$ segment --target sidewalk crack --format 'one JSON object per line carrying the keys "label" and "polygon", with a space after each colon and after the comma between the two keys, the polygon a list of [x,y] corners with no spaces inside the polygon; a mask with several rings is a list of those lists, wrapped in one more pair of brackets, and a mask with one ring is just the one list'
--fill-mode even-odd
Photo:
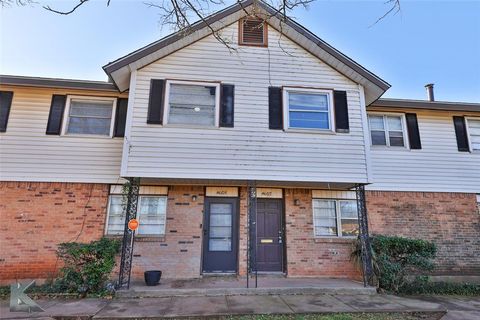
{"label": "sidewalk crack", "polygon": [[284,300],[282,296],[278,295],[279,298],[292,312],[293,313],[295,314],[296,313],[294,309],[293,311],[293,308]]}

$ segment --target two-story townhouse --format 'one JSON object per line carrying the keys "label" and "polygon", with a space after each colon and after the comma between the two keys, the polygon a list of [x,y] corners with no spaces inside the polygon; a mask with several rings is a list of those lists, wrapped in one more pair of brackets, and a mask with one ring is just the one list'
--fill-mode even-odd
{"label": "two-story townhouse", "polygon": [[[148,269],[161,269],[167,278],[194,278],[209,274],[247,274],[247,270],[296,276],[359,278],[361,273],[349,257],[357,235],[364,234],[367,209],[371,233],[398,234],[434,240],[440,247],[437,274],[480,275],[477,199],[480,189],[479,133],[480,104],[378,99],[389,88],[388,84],[293,21],[279,19],[268,5],[256,2],[255,17],[249,16],[254,2],[248,0],[212,15],[207,21],[230,43],[230,49],[218,41],[204,23],[195,24],[191,33],[178,32],[104,66],[109,83],[9,76],[0,77],[1,144],[0,170],[2,211],[0,277],[3,282],[20,278],[44,278],[54,275],[60,265],[55,255],[56,244],[67,241],[89,241],[100,237],[130,235],[125,223],[133,212],[138,220],[132,264],[133,277],[138,278]],[[126,214],[122,184],[132,180],[127,206],[132,209]]]}

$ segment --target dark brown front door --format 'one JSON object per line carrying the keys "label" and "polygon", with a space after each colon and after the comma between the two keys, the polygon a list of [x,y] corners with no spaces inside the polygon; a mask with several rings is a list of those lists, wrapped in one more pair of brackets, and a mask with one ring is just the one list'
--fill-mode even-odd
{"label": "dark brown front door", "polygon": [[257,235],[256,239],[257,245],[257,270],[262,271],[279,272],[283,271],[283,230],[282,226],[283,210],[282,199],[257,199]]}

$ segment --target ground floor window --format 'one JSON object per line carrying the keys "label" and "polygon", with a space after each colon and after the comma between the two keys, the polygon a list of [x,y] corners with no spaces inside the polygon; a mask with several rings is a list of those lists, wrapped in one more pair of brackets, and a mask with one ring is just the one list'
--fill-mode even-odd
{"label": "ground floor window", "polygon": [[313,199],[313,213],[314,235],[317,237],[327,236],[350,237],[356,237],[359,233],[358,220],[357,205],[356,200],[321,199]]}
{"label": "ground floor window", "polygon": [[[139,198],[137,216],[139,222],[139,226],[137,232],[138,235],[143,235],[160,236],[165,235],[166,209],[167,196],[149,195],[141,195]],[[125,210],[122,195],[110,195],[107,223],[107,229],[106,233],[109,235],[116,235],[123,234],[125,221]]]}

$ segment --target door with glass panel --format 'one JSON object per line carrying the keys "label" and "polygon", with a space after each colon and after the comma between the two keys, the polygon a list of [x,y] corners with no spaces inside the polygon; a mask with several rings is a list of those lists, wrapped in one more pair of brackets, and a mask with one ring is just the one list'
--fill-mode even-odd
{"label": "door with glass panel", "polygon": [[238,234],[238,198],[206,198],[205,203],[205,213],[203,245],[203,273],[235,273],[237,270]]}

